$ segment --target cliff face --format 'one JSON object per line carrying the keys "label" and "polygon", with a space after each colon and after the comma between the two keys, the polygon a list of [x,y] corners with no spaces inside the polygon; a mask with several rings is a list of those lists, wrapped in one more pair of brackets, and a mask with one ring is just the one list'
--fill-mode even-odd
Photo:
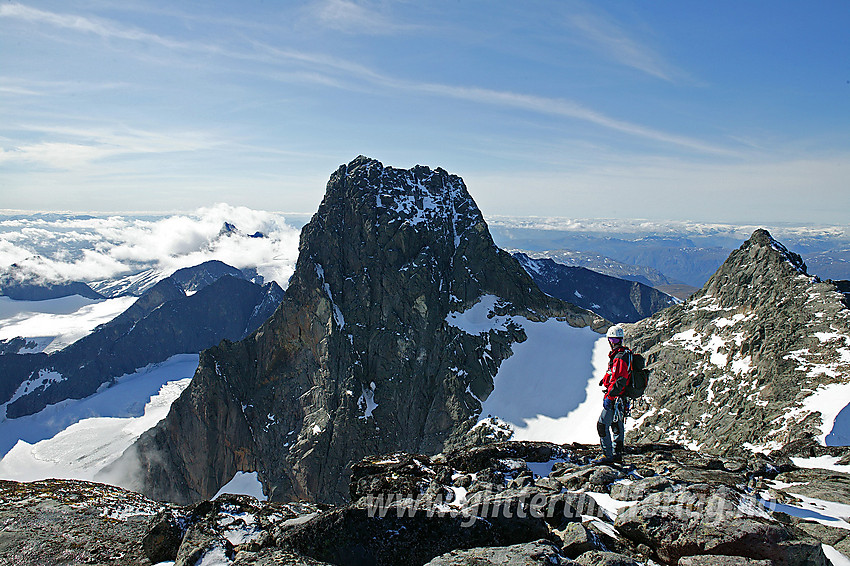
{"label": "cliff face", "polygon": [[498,296],[497,311],[538,320],[557,315],[575,326],[605,327],[603,318],[543,294],[513,258],[495,246],[481,214],[459,177],[420,166],[407,171],[390,168],[361,156],[332,174],[318,212],[302,231],[299,260],[280,308],[255,334],[238,343],[224,343],[203,353],[194,381],[173,406],[167,419],[141,437],[134,450],[142,471],[138,487],[155,498],[184,502],[209,497],[237,471],[258,471],[267,494],[278,501],[295,498],[340,501],[347,499],[349,467],[363,456],[402,450],[432,454],[456,443],[475,424],[482,400],[493,390],[493,376],[514,342],[525,340],[523,329],[514,326],[473,336],[446,323],[447,314],[472,307],[482,295]]}
{"label": "cliff face", "polygon": [[839,444],[832,431],[835,414],[850,401],[850,314],[837,287],[809,275],[800,256],[789,251],[763,230],[757,230],[752,237],[733,253],[704,286],[683,304],[670,308],[626,329],[636,350],[647,354],[654,370],[646,399],[635,408],[637,429],[631,433],[634,439],[653,440],[672,439],[715,452],[738,451],[745,447],[776,449],[801,438]]}

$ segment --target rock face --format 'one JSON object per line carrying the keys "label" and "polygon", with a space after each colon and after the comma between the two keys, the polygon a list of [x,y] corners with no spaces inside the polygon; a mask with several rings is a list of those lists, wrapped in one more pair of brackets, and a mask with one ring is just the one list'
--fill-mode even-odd
{"label": "rock face", "polygon": [[273,500],[304,499],[339,502],[348,498],[348,469],[364,455],[402,450],[434,454],[458,442],[475,423],[481,400],[489,395],[499,363],[511,354],[510,344],[526,339],[523,329],[513,326],[473,336],[446,323],[448,313],[467,310],[485,295],[495,295],[497,312],[539,320],[554,316],[577,326],[606,327],[601,317],[543,294],[514,259],[494,245],[481,214],[459,177],[420,166],[407,170],[393,169],[361,156],[332,174],[320,209],[302,231],[299,258],[281,307],[255,334],[238,343],[224,343],[203,353],[196,376],[162,423],[142,436],[126,460],[138,459],[142,471],[138,487],[150,496],[185,503],[211,496],[238,471],[257,471],[267,493]]}
{"label": "rock face", "polygon": [[572,267],[560,264],[550,259],[533,259],[522,253],[515,253],[514,256],[529,274],[542,291],[554,297],[570,302],[594,312],[615,323],[638,321],[679,302],[672,297],[653,288],[638,282],[625,280],[599,273],[583,267]]}
{"label": "rock face", "polygon": [[131,307],[111,321],[98,327],[94,332],[58,352],[47,354],[9,354],[0,356],[0,389],[7,417],[14,418],[38,412],[46,406],[69,398],[78,399],[94,393],[101,385],[149,364],[161,362],[174,354],[198,352],[215,344],[225,338],[239,339],[252,332],[273,313],[282,298],[283,290],[274,282],[262,287],[241,277],[234,277],[228,270],[237,270],[219,262],[209,262],[196,267],[180,270],[173,276],[162,280],[140,297]]}
{"label": "rock face", "polygon": [[790,252],[763,230],[758,230],[738,250],[734,251],[704,287],[683,303],[627,328],[627,342],[647,356],[653,371],[646,397],[632,411],[638,425],[629,438],[647,441],[674,440],[717,453],[740,451],[744,448],[777,449],[795,440],[810,438],[829,445],[835,411],[825,416],[821,413],[830,397],[847,399],[850,376],[850,313],[836,287],[809,275],[799,255]]}
{"label": "rock face", "polygon": [[[176,566],[201,564],[272,565],[400,566],[490,564],[639,566],[649,564],[684,564],[694,566],[828,566],[821,544],[848,554],[847,520],[832,519],[841,529],[813,522],[823,518],[794,499],[797,485],[787,483],[788,474],[806,474],[786,459],[752,455],[748,459],[714,458],[671,444],[636,444],[616,467],[593,464],[596,446],[507,441],[432,456],[403,453],[369,457],[353,466],[350,503],[336,508],[303,502],[261,503],[250,497],[229,495],[183,507],[154,502],[134,493],[93,483],[55,480],[25,484],[0,481],[0,556],[22,566],[58,562],[135,565],[174,561]],[[820,496],[837,503],[850,482],[849,474],[836,473]],[[776,509],[777,500],[786,502],[779,509],[796,511],[803,520]]]}

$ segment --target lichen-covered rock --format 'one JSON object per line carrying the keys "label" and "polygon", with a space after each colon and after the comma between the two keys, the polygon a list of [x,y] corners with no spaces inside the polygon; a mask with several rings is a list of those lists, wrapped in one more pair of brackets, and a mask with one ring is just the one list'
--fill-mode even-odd
{"label": "lichen-covered rock", "polygon": [[106,485],[74,480],[46,480],[30,483],[0,481],[0,563],[21,566],[40,566],[46,564],[92,564],[122,566],[146,565],[150,563],[145,556],[141,542],[147,528],[149,519],[165,507],[138,494]]}
{"label": "lichen-covered rock", "polygon": [[714,555],[698,555],[696,556],[687,556],[680,559],[678,563],[679,566],[772,566],[771,560],[759,560],[738,556]]}
{"label": "lichen-covered rock", "polygon": [[481,520],[450,511],[441,512],[433,508],[411,509],[404,505],[389,506],[379,514],[373,514],[367,509],[350,506],[321,515],[284,533],[277,541],[278,546],[288,546],[307,556],[342,566],[358,566],[364,564],[374,564],[382,566],[406,566],[423,564],[439,555],[458,549],[486,546],[502,546],[537,540],[548,536],[549,531],[542,519],[520,515],[491,517]]}
{"label": "lichen-covered rock", "polygon": [[792,484],[783,490],[790,494],[796,494],[812,498],[830,501],[839,501],[850,502],[850,474],[834,470],[814,469],[796,469],[782,473],[777,476],[776,480],[785,484]]}
{"label": "lichen-covered rock", "polygon": [[641,566],[641,562],[630,556],[606,551],[593,550],[585,553],[576,558],[575,562],[582,566]]}
{"label": "lichen-covered rock", "polygon": [[[757,561],[769,561],[775,566],[794,565],[825,566],[821,543],[848,555],[848,530],[832,528],[805,519],[818,517],[790,492],[781,509],[790,512],[800,506],[799,518],[791,516],[753,498],[753,494],[783,493],[775,481],[786,465],[763,454],[748,461],[703,455],[671,444],[635,445],[623,463],[612,467],[636,486],[637,502],[629,498],[616,505],[605,495],[544,487],[530,470],[599,471],[588,456],[596,451],[590,446],[514,442],[432,456],[395,453],[382,457],[369,457],[353,467],[351,492],[357,500],[340,508],[304,502],[260,502],[248,496],[227,495],[185,507],[158,503],[131,492],[87,482],[55,480],[25,484],[0,481],[0,560],[25,566],[57,562],[134,565],[174,559],[177,564],[224,563],[251,565],[419,566],[439,557],[456,561],[535,560],[555,554],[529,552],[542,538],[558,545],[557,554],[585,564],[689,563],[693,566],[767,566]],[[670,475],[682,469],[727,471],[736,476],[738,487],[673,480]],[[627,484],[622,478],[609,485],[613,493]],[[530,477],[536,480],[526,485],[516,479]],[[639,470],[651,470],[654,475],[645,478]]]}
{"label": "lichen-covered rock", "polygon": [[610,494],[612,498],[624,501],[637,501],[646,498],[649,494],[661,491],[672,491],[674,483],[670,478],[659,476],[655,476],[628,483],[618,483],[611,486]]}
{"label": "lichen-covered rock", "polygon": [[792,528],[787,527],[772,520],[760,505],[750,497],[723,486],[713,489],[707,485],[695,485],[674,493],[656,493],[620,513],[615,522],[618,531],[635,542],[644,544],[655,550],[660,560],[675,564],[681,557],[706,554],[720,554],[772,561],[775,566],[810,565],[826,566],[827,562],[819,543]]}
{"label": "lichen-covered rock", "polygon": [[580,522],[571,522],[562,530],[555,530],[554,532],[561,541],[561,553],[565,556],[572,559],[576,558],[580,555],[593,550],[602,550],[592,533]]}
{"label": "lichen-covered rock", "polygon": [[176,557],[182,541],[185,530],[181,525],[181,519],[170,509],[166,509],[157,513],[149,522],[149,526],[142,540],[142,545],[145,556],[154,564],[166,561],[173,561]]}

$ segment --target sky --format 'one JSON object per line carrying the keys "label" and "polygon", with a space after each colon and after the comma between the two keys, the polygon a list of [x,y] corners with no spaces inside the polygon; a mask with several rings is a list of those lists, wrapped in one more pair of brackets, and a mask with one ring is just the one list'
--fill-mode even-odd
{"label": "sky", "polygon": [[462,176],[484,215],[559,216],[569,218],[638,218],[710,222],[850,224],[850,5],[845,1],[659,2],[449,0],[185,1],[116,0],[0,1],[0,208],[31,211],[166,212],[194,210],[220,203],[261,210],[313,213],[321,200],[329,175],[361,153],[394,167],[431,166]]}

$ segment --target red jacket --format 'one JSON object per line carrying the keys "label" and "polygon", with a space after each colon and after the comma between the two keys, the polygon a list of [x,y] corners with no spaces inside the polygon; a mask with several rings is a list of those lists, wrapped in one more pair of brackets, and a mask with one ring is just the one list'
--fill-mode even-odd
{"label": "red jacket", "polygon": [[603,385],[606,389],[605,398],[614,399],[622,395],[623,388],[628,384],[629,374],[628,370],[629,356],[618,356],[616,355],[629,350],[621,345],[609,352],[609,360],[608,369],[603,378]]}

